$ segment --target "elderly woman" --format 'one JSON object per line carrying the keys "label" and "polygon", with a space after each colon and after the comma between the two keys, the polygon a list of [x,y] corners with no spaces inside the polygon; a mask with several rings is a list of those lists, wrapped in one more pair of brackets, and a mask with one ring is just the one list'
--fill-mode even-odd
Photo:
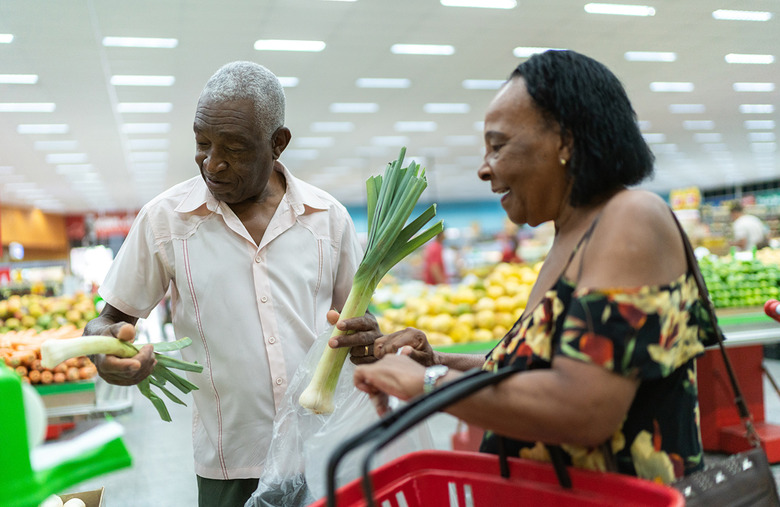
{"label": "elderly woman", "polygon": [[[681,231],[666,203],[656,194],[628,188],[652,175],[653,156],[638,129],[634,110],[619,80],[603,65],[574,51],[546,51],[520,64],[490,103],[484,121],[485,157],[477,175],[499,196],[506,214],[514,223],[534,226],[553,220],[556,234],[522,316],[488,356],[434,352],[422,331],[410,328],[377,339],[371,356],[354,371],[355,386],[369,393],[382,413],[388,394],[406,401],[477,366],[491,371],[514,362],[522,371],[451,406],[446,412],[487,430],[480,450],[497,453],[498,438],[507,441],[510,454],[547,460],[547,444],[560,444],[574,466],[605,470],[605,458],[614,457],[619,472],[669,483],[702,467],[695,364],[711,325],[702,316],[692,266],[687,264]],[[354,319],[339,327],[360,329],[361,323]],[[330,346],[346,345],[335,338]]]}

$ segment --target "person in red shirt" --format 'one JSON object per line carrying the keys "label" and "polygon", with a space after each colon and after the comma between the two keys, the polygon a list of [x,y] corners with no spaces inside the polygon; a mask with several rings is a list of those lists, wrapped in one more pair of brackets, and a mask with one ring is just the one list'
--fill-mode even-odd
{"label": "person in red shirt", "polygon": [[443,251],[444,233],[442,232],[436,236],[435,240],[427,245],[423,254],[423,282],[433,285],[438,284],[447,283],[448,279],[444,265]]}

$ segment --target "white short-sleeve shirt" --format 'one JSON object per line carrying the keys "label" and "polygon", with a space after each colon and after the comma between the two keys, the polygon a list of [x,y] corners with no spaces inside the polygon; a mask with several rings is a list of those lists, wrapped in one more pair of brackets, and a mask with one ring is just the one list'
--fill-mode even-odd
{"label": "white short-sleeve shirt", "polygon": [[276,168],[286,177],[286,191],[258,246],[229,207],[212,196],[200,176],[176,185],[142,208],[98,292],[108,303],[128,315],[145,318],[171,288],[172,319],[176,337],[192,337],[193,344],[181,351],[184,359],[205,365],[202,373],[188,373],[188,378],[200,388],[193,392],[193,443],[196,474],[209,479],[259,478],[271,438],[275,412],[296,369],[317,336],[328,328],[326,314],[329,309],[343,307],[362,253],[352,220],[344,207],[330,195],[292,176],[280,163]]}

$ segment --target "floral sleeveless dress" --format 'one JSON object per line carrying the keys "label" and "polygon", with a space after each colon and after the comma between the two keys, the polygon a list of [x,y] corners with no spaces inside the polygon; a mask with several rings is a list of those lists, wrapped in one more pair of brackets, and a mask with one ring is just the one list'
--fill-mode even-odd
{"label": "floral sleeveless dress", "polygon": [[[701,300],[690,265],[687,273],[668,285],[604,290],[576,289],[574,283],[561,277],[536,308],[517,322],[502,340],[487,356],[483,369],[493,371],[513,362],[523,370],[550,368],[555,357],[561,355],[598,365],[616,374],[639,379],[640,384],[626,418],[609,442],[618,472],[666,483],[700,469],[703,465],[695,358],[704,352],[704,344],[710,345],[714,336],[713,327]],[[540,443],[516,441],[486,431],[480,451],[498,453],[498,439],[503,438],[508,455],[550,461],[546,447]],[[595,470],[606,470],[606,445],[593,448],[562,444],[565,454],[573,466]]]}

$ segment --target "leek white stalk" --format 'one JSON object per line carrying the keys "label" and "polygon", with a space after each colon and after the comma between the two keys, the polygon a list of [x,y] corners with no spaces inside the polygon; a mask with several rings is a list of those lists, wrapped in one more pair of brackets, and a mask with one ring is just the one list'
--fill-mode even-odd
{"label": "leek white stalk", "polygon": [[[402,148],[398,159],[387,165],[384,177],[380,175],[369,178],[366,183],[367,195],[368,239],[365,253],[354,277],[351,291],[340,314],[339,321],[364,315],[367,310],[376,287],[388,271],[405,257],[442,231],[444,224],[440,221],[415,237],[419,230],[435,216],[436,205],[432,204],[416,219],[404,227],[427,183],[423,169],[413,161],[405,168],[401,168],[406,149]],[[334,411],[333,397],[343,364],[349,352],[348,348],[333,349],[326,346],[310,382],[299,398],[300,405],[316,413],[327,414]],[[345,333],[334,327],[331,338]]]}
{"label": "leek white stalk", "polygon": [[133,345],[111,336],[83,336],[69,339],[48,339],[41,346],[41,364],[44,368],[52,369],[66,360],[71,358],[96,354],[109,354],[124,358],[132,357],[139,352]]}

